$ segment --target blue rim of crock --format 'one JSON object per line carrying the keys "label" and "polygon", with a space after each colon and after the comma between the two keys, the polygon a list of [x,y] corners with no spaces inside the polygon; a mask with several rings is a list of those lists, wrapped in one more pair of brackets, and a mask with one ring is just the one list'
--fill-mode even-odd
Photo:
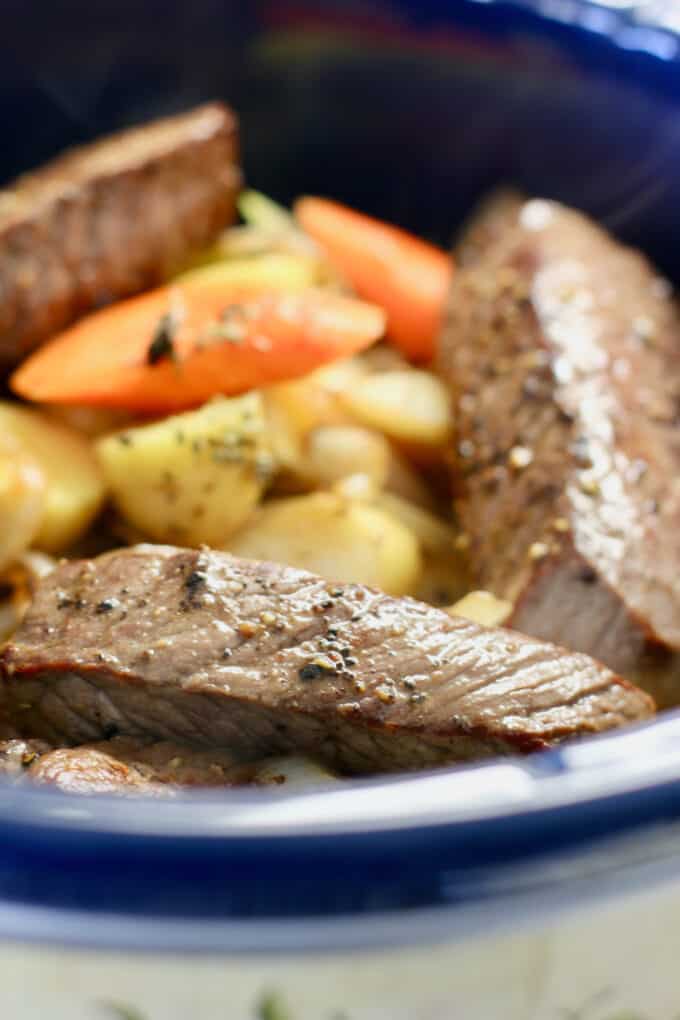
{"label": "blue rim of crock", "polygon": [[[198,860],[228,849],[243,861],[248,854],[276,854],[294,846],[300,871],[323,854],[359,861],[363,852],[387,859],[399,849],[432,860],[432,868],[443,868],[442,860],[469,874],[538,855],[557,854],[642,830],[673,831],[680,818],[680,710],[645,724],[532,756],[416,775],[347,781],[334,786],[287,795],[262,791],[195,792],[164,802],[79,796],[0,784],[0,872],[13,853],[13,867],[28,876],[36,861],[20,856],[31,845],[56,864],[71,852],[84,860],[88,853],[99,853],[106,844],[110,853],[131,863],[138,853],[184,853],[192,847]],[[535,16],[537,31],[553,34],[563,27],[584,37],[596,34],[615,50],[644,57],[651,69],[672,67],[677,92],[679,38],[669,30],[638,23],[625,11],[598,8],[585,0],[468,0],[468,6],[484,5],[506,20],[528,12]],[[0,888],[0,908],[12,911],[39,909],[39,901],[28,896],[8,904]],[[441,891],[418,905],[418,909],[452,904]],[[111,857],[101,862],[102,875],[116,867]],[[303,895],[299,915],[306,910]]]}

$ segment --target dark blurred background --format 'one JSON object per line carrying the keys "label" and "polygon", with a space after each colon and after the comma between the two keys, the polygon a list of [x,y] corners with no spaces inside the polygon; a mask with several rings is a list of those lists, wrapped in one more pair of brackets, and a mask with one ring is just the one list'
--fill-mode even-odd
{"label": "dark blurred background", "polygon": [[649,248],[672,274],[676,267],[675,241],[680,225],[680,69],[675,61],[678,40],[663,31],[622,26],[615,11],[588,6],[590,22],[577,30],[575,14],[548,29],[529,9],[518,13],[513,4],[460,2],[233,2],[222,0],[31,3],[3,0],[0,50],[0,179],[6,180],[63,148],[108,130],[216,97],[228,99],[241,113],[244,162],[250,183],[284,200],[308,190],[331,194],[397,221],[444,243],[477,198],[496,183],[512,181],[530,192],[548,194],[588,209],[626,238]]}

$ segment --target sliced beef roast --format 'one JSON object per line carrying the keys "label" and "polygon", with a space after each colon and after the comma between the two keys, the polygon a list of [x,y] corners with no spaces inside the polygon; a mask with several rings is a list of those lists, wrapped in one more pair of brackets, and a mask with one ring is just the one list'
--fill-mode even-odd
{"label": "sliced beef roast", "polygon": [[680,325],[669,288],[643,256],[620,245],[583,215],[552,202],[506,197],[490,204],[464,240],[440,354],[441,370],[455,391],[457,420],[455,467],[458,512],[468,540],[476,583],[515,605],[508,624],[522,631],[588,653],[624,672],[633,667],[646,643],[680,649]]}
{"label": "sliced beef roast", "polygon": [[647,717],[654,711],[651,699],[592,660],[505,630],[486,629],[409,599],[395,599],[357,585],[333,585],[295,569],[241,560],[223,553],[143,546],[104,555],[96,560],[65,563],[42,582],[32,608],[1,658],[4,694],[25,731],[56,742],[87,743],[111,733],[227,748],[244,759],[294,750],[310,754],[343,771],[357,773],[399,769],[537,749],[579,734],[593,733]]}
{"label": "sliced beef roast", "polygon": [[83,313],[103,303],[136,293],[162,280],[192,253],[211,243],[224,226],[233,219],[239,182],[236,117],[225,105],[214,103],[111,136],[88,146],[70,151],[38,170],[21,177],[0,193],[0,369],[13,365],[31,349]]}

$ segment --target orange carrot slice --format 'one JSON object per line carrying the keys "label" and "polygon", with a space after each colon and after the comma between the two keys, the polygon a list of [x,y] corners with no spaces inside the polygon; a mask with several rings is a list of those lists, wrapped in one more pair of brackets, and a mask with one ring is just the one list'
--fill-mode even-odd
{"label": "orange carrot slice", "polygon": [[10,381],[13,392],[32,401],[110,407],[152,413],[174,412],[196,406],[217,394],[231,395],[279,381],[299,377],[322,365],[363,350],[384,335],[385,319],[382,309],[354,299],[311,288],[293,293],[225,288],[224,282],[188,279],[107,308],[85,318],[30,356],[15,372]]}
{"label": "orange carrot slice", "polygon": [[325,250],[330,261],[344,276],[360,297],[381,306],[386,311],[388,337],[406,356],[415,361],[425,362],[432,359],[441,325],[454,264],[447,253],[401,229],[367,216],[331,200],[308,196],[298,200],[293,210],[302,228]]}

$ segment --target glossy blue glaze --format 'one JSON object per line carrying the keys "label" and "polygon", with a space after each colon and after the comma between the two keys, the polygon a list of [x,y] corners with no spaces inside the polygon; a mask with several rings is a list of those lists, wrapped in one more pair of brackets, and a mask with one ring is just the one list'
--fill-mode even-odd
{"label": "glossy blue glaze", "polygon": [[[285,200],[307,190],[332,194],[447,243],[476,200],[493,185],[508,182],[585,208],[627,240],[644,246],[670,275],[680,279],[680,157],[678,40],[671,32],[578,0],[531,2],[384,2],[374,5],[332,2],[242,4],[197,0],[188,5],[125,1],[41,11],[42,30],[36,37],[30,8],[10,0],[0,41],[0,176],[9,177],[64,147],[111,128],[221,95],[241,111],[245,167],[251,183]],[[461,934],[528,913],[680,873],[680,717],[525,760],[402,780],[354,783],[285,800],[267,792],[200,795],[165,804],[110,801],[0,787],[0,934],[115,944],[240,949],[345,945]],[[409,911],[409,925],[394,925],[394,912]]]}

